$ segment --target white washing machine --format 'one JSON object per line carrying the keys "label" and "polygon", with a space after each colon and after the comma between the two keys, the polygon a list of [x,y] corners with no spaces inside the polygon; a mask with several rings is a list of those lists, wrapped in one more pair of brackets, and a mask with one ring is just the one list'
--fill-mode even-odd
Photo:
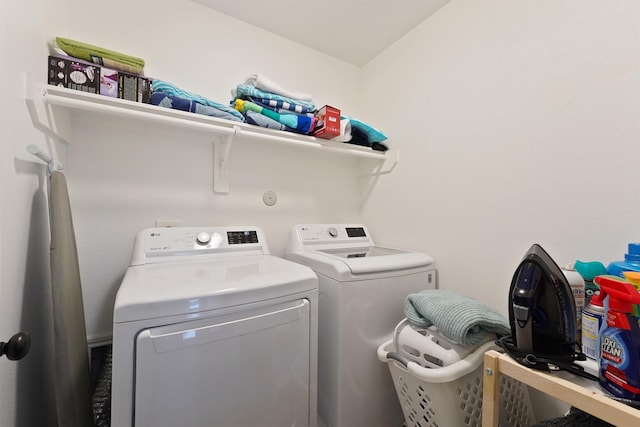
{"label": "white washing machine", "polygon": [[358,224],[307,224],[293,226],[286,255],[288,259],[312,268],[319,277],[318,381],[318,402],[319,424],[331,427],[379,426],[389,427],[402,426],[403,416],[388,368],[377,359],[377,347],[391,337],[395,327],[404,317],[404,302],[406,295],[436,287],[436,275],[433,259],[426,254],[376,246],[365,226]]}
{"label": "white washing machine", "polygon": [[258,227],[243,227],[153,228],[144,230],[136,237],[132,262],[117,293],[114,310],[112,396],[112,425],[119,427],[195,427],[300,426],[317,425],[317,277],[310,268],[270,255],[263,233]]}

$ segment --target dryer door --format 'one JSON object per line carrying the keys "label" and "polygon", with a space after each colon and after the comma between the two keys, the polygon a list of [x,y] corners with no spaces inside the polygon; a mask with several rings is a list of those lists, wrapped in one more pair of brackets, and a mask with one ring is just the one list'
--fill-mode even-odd
{"label": "dryer door", "polygon": [[135,385],[135,427],[181,426],[186,427],[219,426],[306,426],[310,424],[309,404],[310,392],[309,380],[310,370],[310,307],[308,299],[300,300],[256,309],[240,311],[234,314],[144,330],[137,337]]}

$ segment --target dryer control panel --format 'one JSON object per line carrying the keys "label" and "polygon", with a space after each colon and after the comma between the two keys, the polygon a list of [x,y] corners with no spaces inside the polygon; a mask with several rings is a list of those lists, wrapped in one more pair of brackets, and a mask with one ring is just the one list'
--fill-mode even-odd
{"label": "dryer control panel", "polygon": [[144,229],[137,235],[134,246],[134,251],[132,259],[132,265],[138,265],[156,262],[165,262],[173,260],[178,256],[182,258],[191,256],[199,258],[215,256],[239,254],[245,255],[258,254],[269,254],[262,230],[258,227],[242,226],[234,226],[232,227],[186,227],[152,228]]}

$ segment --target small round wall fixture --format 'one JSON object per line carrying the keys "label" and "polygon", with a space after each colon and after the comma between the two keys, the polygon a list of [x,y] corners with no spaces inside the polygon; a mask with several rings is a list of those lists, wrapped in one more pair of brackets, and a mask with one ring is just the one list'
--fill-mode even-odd
{"label": "small round wall fixture", "polygon": [[268,206],[274,206],[277,202],[277,195],[274,191],[268,190],[270,191],[266,191],[263,195],[263,202]]}

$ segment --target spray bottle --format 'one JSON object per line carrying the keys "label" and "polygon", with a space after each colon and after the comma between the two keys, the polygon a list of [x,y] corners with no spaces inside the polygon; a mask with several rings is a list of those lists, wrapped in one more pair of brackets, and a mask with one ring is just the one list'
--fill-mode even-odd
{"label": "spray bottle", "polygon": [[581,343],[583,352],[585,356],[598,362],[600,357],[600,347],[599,342],[600,330],[603,323],[604,313],[605,312],[602,298],[599,291],[594,293],[589,302],[582,311],[582,339]]}
{"label": "spray bottle", "polygon": [[638,308],[636,304],[640,304],[640,294],[631,283],[604,276],[598,276],[594,280],[600,287],[600,294],[602,298],[608,297],[608,308],[606,314],[606,326],[600,335],[600,359],[599,380],[601,387],[616,397],[634,400],[640,400],[640,328],[638,324]]}

